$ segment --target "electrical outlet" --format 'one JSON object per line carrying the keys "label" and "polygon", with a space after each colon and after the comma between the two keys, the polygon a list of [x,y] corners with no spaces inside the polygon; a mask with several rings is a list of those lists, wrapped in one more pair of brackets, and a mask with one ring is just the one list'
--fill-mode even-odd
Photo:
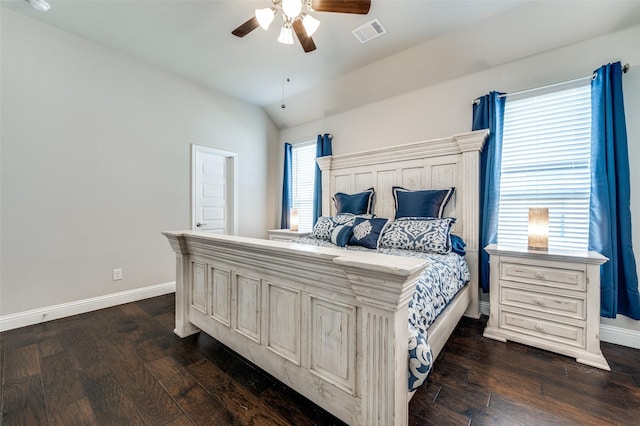
{"label": "electrical outlet", "polygon": [[123,270],[119,268],[113,270],[113,279],[114,281],[118,280],[122,280],[123,276]]}

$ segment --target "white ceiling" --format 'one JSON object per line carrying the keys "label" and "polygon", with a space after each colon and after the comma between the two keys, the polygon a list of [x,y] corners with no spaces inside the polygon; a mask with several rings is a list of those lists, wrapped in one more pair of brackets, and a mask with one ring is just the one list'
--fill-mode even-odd
{"label": "white ceiling", "polygon": [[[313,38],[318,50],[305,54],[297,41],[292,47],[277,43],[278,30],[277,19],[268,31],[257,29],[242,39],[232,36],[231,31],[252,16],[254,9],[271,6],[271,0],[48,0],[52,7],[45,13],[35,11],[25,0],[0,0],[3,6],[144,61],[238,99],[263,107],[280,129],[318,118],[331,109],[333,113],[376,100],[370,86],[354,87],[355,77],[348,80],[350,98],[326,100],[332,105],[317,105],[311,110],[292,118],[291,112],[280,108],[284,94],[286,103],[347,77],[384,69],[384,59],[403,52],[420,52],[420,46],[440,41],[444,49],[454,35],[478,29],[473,37],[478,37],[502,27],[510,31],[499,38],[511,46],[522,47],[498,60],[502,63],[541,51],[640,23],[640,0],[619,1],[431,0],[374,0],[367,16],[321,12],[312,13],[322,24]],[[377,17],[389,32],[363,46],[349,31]],[[451,73],[433,76],[433,81],[394,80],[392,93],[381,92],[377,96],[388,96],[437,82]],[[464,72],[473,72],[490,65],[487,61],[476,61],[475,66],[464,68]],[[283,75],[291,80],[283,84]]]}

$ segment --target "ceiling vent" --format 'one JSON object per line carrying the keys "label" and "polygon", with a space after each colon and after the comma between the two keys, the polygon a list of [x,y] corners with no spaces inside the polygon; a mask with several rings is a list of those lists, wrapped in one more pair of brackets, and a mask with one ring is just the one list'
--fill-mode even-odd
{"label": "ceiling vent", "polygon": [[382,26],[381,22],[377,18],[351,31],[353,35],[357,38],[359,42],[363,44],[368,42],[386,33],[386,29]]}

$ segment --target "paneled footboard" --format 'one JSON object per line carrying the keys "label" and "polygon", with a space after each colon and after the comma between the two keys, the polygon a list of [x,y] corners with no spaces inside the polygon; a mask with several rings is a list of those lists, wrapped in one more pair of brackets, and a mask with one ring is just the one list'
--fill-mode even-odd
{"label": "paneled footboard", "polygon": [[421,259],[299,245],[291,243],[184,231],[164,232],[176,254],[176,333],[183,338],[201,329],[336,416],[351,425],[405,425],[408,420],[407,365],[407,305],[414,291],[417,278],[427,262]]}

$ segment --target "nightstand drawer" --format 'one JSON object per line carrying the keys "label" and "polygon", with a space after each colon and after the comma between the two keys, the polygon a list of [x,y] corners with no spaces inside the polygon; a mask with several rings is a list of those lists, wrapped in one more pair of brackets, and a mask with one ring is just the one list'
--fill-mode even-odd
{"label": "nightstand drawer", "polygon": [[507,282],[500,285],[500,303],[506,305],[516,306],[541,312],[553,314],[571,318],[582,319],[586,319],[586,307],[584,298],[566,296],[532,291],[519,288],[510,287]]}
{"label": "nightstand drawer", "polygon": [[559,323],[541,319],[513,312],[502,310],[500,313],[500,327],[506,330],[510,330],[521,334],[525,334],[553,342],[558,342],[567,345],[583,348],[585,347],[584,334],[585,336],[584,327],[574,325],[565,323]]}
{"label": "nightstand drawer", "polygon": [[503,259],[501,264],[500,273],[500,279],[531,284],[541,285],[574,290],[580,290],[584,291],[586,287],[585,269],[575,269],[537,265],[533,264],[529,265],[521,260],[511,262],[509,259]]}

